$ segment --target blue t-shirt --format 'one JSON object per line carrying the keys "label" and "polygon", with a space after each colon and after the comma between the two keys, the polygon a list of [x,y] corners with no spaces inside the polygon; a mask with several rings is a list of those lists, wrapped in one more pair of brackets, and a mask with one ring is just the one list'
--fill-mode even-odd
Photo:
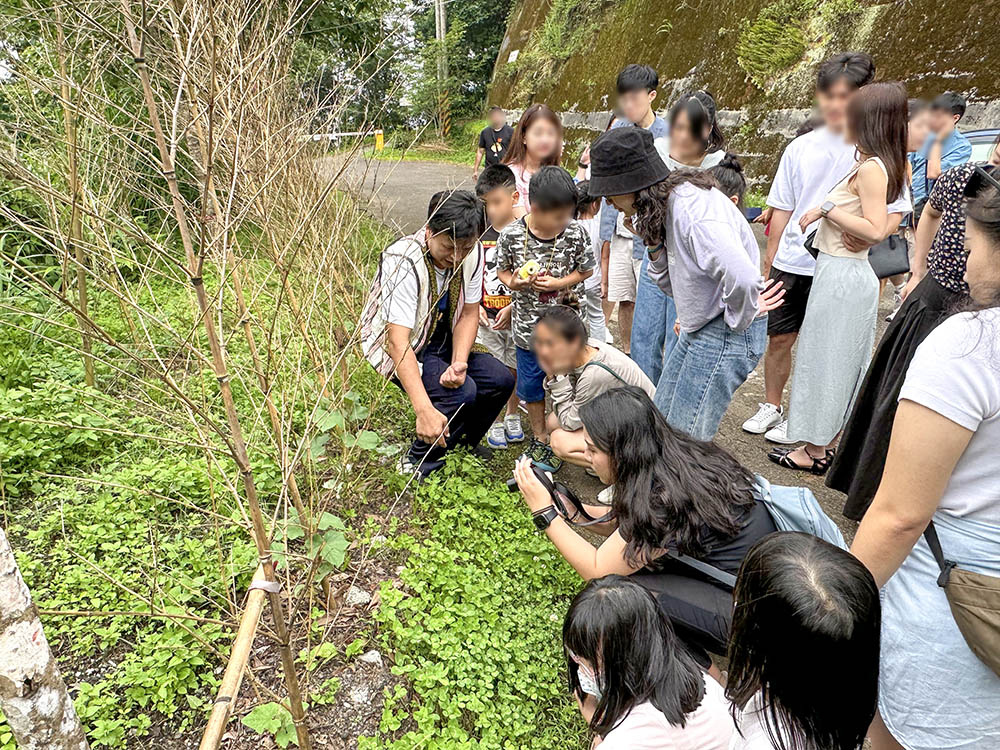
{"label": "blue t-shirt", "polygon": [[[614,234],[619,211],[605,201],[600,216],[600,240],[609,242]],[[664,119],[658,116],[654,116],[654,120],[647,129],[655,139],[669,136],[669,125]],[[638,259],[642,258],[646,250],[645,246],[640,239],[634,236],[633,258]],[[632,122],[624,118],[620,118],[612,125],[612,129],[628,126],[636,126]]]}
{"label": "blue t-shirt", "polygon": [[[927,161],[929,152],[937,138],[934,134],[930,134],[920,151],[911,153],[908,157],[912,167],[912,198],[915,205],[927,199],[935,181],[927,178]],[[971,157],[972,149],[969,140],[957,130],[953,130],[942,144],[941,155],[941,174],[956,166],[966,163]]]}

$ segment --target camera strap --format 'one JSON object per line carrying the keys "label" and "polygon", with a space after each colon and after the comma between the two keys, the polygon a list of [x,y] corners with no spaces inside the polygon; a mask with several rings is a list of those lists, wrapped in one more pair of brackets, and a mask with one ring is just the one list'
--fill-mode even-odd
{"label": "camera strap", "polygon": [[549,474],[535,464],[532,468],[535,475],[549,493],[557,510],[566,521],[573,525],[583,527],[608,522],[614,518],[614,511],[609,508],[608,512],[599,517],[595,517],[586,510],[585,506],[572,489],[560,482],[554,481]]}

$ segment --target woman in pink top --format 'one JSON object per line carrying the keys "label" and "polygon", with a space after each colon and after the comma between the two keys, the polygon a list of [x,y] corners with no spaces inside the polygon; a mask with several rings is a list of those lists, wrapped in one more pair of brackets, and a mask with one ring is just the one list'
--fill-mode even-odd
{"label": "woman in pink top", "polygon": [[556,113],[546,105],[538,103],[532,105],[524,111],[515,129],[510,146],[504,158],[504,163],[508,165],[514,173],[520,202],[515,210],[515,217],[520,218],[530,211],[528,192],[531,177],[543,166],[559,165],[563,144],[563,129],[561,121]]}
{"label": "woman in pink top", "polygon": [[623,576],[611,575],[591,581],[575,598],[564,621],[563,640],[568,662],[569,682],[585,719],[596,735],[594,744],[605,750],[726,750],[736,729],[721,685],[703,673],[673,632],[671,624],[647,589]]}

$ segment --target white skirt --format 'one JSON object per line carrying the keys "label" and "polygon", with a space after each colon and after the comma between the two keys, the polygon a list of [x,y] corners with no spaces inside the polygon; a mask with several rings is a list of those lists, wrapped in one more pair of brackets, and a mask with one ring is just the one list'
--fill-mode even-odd
{"label": "white skirt", "polygon": [[799,335],[792,380],[787,434],[790,439],[820,445],[828,445],[844,427],[873,353],[878,306],[879,283],[865,255],[854,258],[827,255],[820,252],[802,326]]}

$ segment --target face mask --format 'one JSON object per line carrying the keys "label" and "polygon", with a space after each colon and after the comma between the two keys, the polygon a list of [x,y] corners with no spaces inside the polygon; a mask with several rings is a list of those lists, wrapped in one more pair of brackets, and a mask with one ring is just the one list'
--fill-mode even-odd
{"label": "face mask", "polygon": [[600,700],[603,694],[599,682],[599,678],[589,667],[577,662],[577,675],[581,690],[586,694],[593,696],[595,699]]}

